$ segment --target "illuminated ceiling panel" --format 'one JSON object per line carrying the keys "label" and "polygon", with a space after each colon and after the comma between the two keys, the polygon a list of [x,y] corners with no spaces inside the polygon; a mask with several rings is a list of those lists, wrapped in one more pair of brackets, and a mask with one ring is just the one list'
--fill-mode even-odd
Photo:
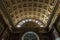
{"label": "illuminated ceiling panel", "polygon": [[57,2],[57,0],[3,0],[4,4],[5,6],[6,4],[6,8],[8,12],[10,17],[11,17],[13,24],[15,25],[22,20],[28,18],[32,18],[33,20],[33,18],[36,19],[37,19],[43,22],[45,25],[46,27],[48,20],[49,20],[53,10]]}

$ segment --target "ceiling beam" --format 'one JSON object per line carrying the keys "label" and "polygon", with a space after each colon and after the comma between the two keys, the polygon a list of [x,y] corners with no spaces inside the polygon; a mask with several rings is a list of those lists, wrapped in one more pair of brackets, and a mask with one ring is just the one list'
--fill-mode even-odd
{"label": "ceiling beam", "polygon": [[55,6],[50,18],[48,22],[47,26],[48,28],[50,24],[57,10],[60,3],[60,0],[58,0]]}
{"label": "ceiling beam", "polygon": [[8,20],[10,24],[10,25],[14,27],[13,22],[11,19],[11,18],[7,9],[5,4],[4,4],[3,0],[0,0],[0,5],[3,12],[3,16],[4,14]]}

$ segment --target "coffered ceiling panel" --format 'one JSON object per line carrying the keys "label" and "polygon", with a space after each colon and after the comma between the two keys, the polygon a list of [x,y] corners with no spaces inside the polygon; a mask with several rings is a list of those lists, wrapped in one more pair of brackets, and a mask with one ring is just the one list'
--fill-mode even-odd
{"label": "coffered ceiling panel", "polygon": [[6,8],[9,15],[10,18],[11,16],[11,19],[14,25],[15,25],[22,20],[27,18],[32,19],[38,19],[38,20],[43,22],[45,25],[46,27],[48,20],[49,20],[55,6],[57,2],[57,0],[3,0],[3,2]]}

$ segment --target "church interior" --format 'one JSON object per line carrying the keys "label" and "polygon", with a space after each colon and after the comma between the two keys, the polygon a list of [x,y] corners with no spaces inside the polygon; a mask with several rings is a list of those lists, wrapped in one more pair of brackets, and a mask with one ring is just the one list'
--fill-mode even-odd
{"label": "church interior", "polygon": [[0,0],[0,40],[60,40],[60,0]]}

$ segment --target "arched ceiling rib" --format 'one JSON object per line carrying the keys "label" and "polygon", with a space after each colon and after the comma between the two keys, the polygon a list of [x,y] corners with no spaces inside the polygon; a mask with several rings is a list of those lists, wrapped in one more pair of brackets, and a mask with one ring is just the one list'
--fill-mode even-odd
{"label": "arched ceiling rib", "polygon": [[14,25],[15,25],[21,20],[27,18],[33,18],[37,19],[41,21],[46,25],[50,17],[55,6],[57,2],[57,0],[3,0],[4,5],[5,5],[8,12]]}

